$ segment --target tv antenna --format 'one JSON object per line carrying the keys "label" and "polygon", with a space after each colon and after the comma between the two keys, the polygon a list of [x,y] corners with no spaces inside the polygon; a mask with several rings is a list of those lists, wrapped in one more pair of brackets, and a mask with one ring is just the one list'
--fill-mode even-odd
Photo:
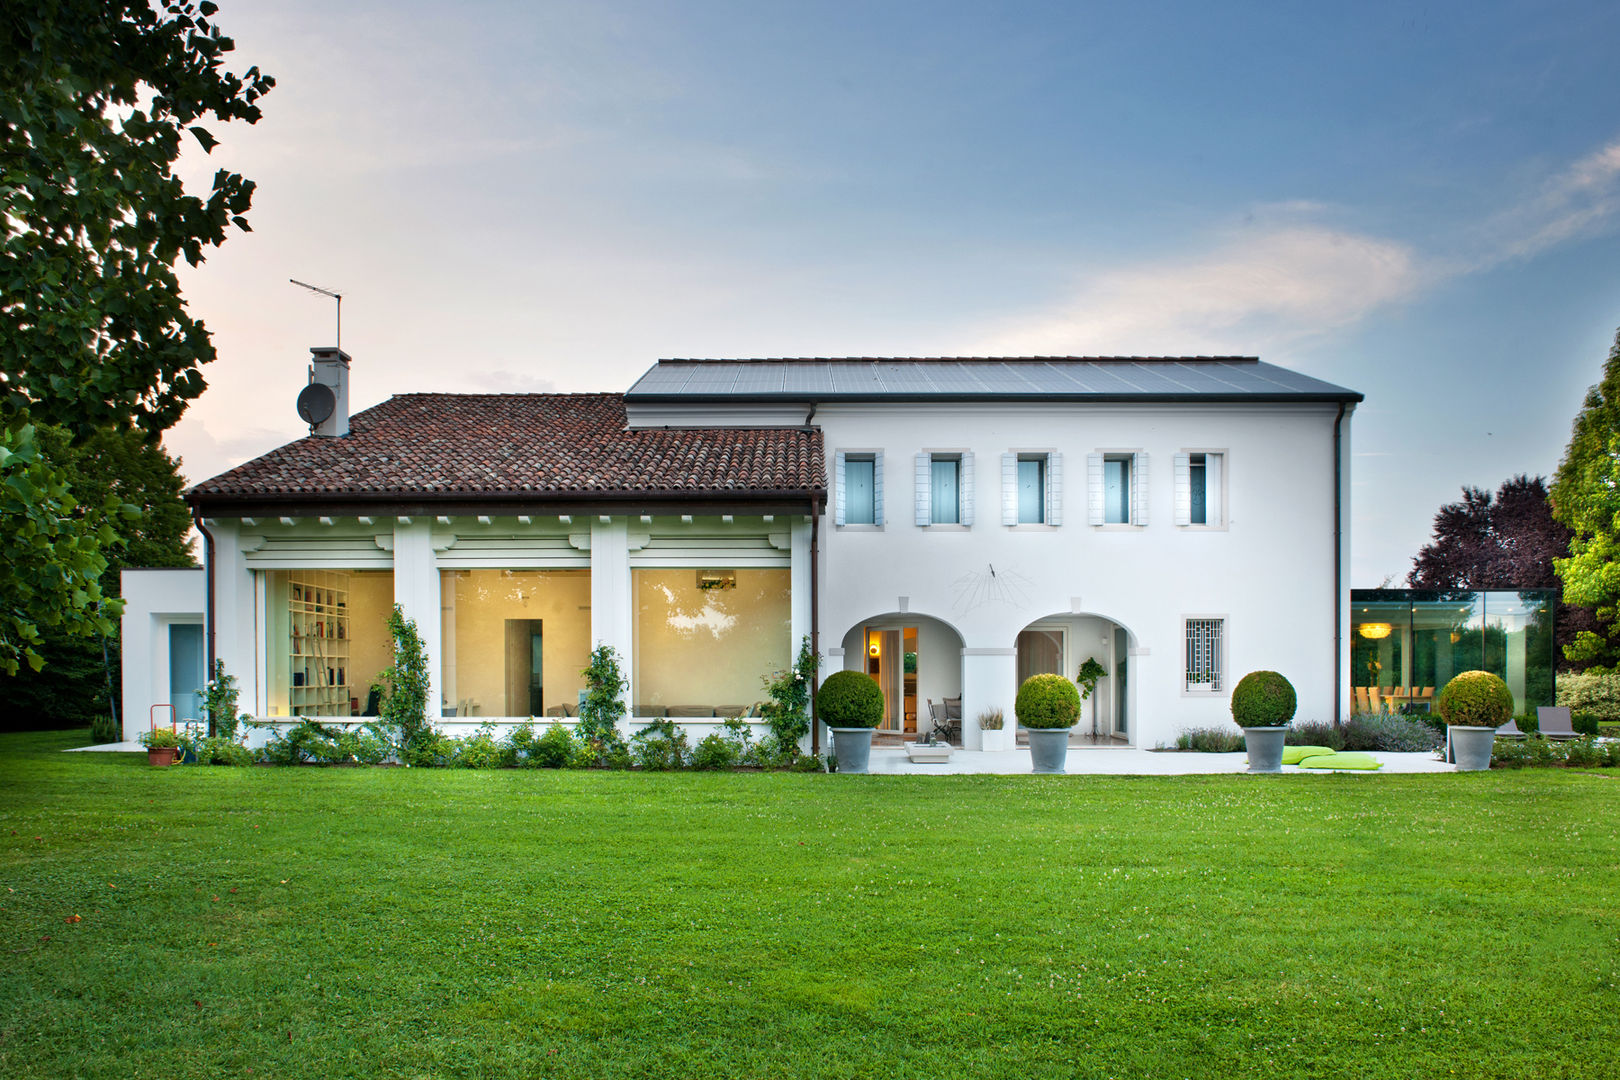
{"label": "tv antenna", "polygon": [[290,282],[303,288],[335,299],[337,311],[337,325],[336,330],[337,336],[336,347],[341,349],[341,307],[342,295],[334,291],[289,278]]}

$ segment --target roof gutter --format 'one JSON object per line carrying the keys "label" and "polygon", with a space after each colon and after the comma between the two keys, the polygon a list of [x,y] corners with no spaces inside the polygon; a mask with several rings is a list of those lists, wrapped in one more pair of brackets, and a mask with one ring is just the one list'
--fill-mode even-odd
{"label": "roof gutter", "polygon": [[[214,679],[216,660],[216,622],[215,618],[216,596],[215,538],[206,525],[200,511],[194,511],[193,524],[204,539],[205,593],[205,623],[206,679]],[[215,735],[215,718],[210,714],[208,721],[209,738]]]}
{"label": "roof gutter", "polygon": [[1343,578],[1342,568],[1343,532],[1342,424],[1348,404],[1341,401],[1334,422],[1333,435],[1334,489],[1334,693],[1332,712],[1335,727],[1340,726],[1343,683],[1343,636],[1342,632],[1343,604]]}

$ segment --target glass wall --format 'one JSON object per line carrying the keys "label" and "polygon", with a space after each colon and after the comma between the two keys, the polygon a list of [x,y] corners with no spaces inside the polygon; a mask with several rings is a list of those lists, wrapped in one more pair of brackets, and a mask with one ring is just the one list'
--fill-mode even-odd
{"label": "glass wall", "polygon": [[1487,670],[1503,678],[1513,692],[1516,713],[1553,703],[1554,651],[1553,628],[1554,599],[1551,590],[1485,591],[1352,590],[1352,681],[1355,711],[1423,711],[1432,707],[1435,694],[1456,674],[1470,670]]}
{"label": "glass wall", "polygon": [[789,667],[792,659],[790,570],[782,569],[701,570],[700,569],[633,569],[632,586],[636,612],[632,699],[634,716],[711,715],[752,705],[764,697],[763,680],[773,672]]}
{"label": "glass wall", "polygon": [[374,713],[371,690],[378,674],[392,663],[392,640],[386,625],[394,600],[393,570],[264,570],[265,589],[264,648],[268,716],[275,717],[300,716],[348,717]]}
{"label": "glass wall", "polygon": [[575,715],[591,648],[590,571],[585,569],[547,570],[472,569],[441,571],[442,642],[441,709],[446,717],[516,717]]}

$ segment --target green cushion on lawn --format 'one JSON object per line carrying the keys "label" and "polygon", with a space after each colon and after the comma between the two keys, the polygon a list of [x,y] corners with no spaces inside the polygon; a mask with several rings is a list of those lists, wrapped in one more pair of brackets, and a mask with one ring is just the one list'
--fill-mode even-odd
{"label": "green cushion on lawn", "polygon": [[1284,746],[1282,764],[1289,765],[1297,764],[1306,758],[1318,756],[1326,756],[1335,753],[1331,748],[1316,746]]}
{"label": "green cushion on lawn", "polygon": [[1368,754],[1359,752],[1342,752],[1306,758],[1299,763],[1301,768],[1343,769],[1352,770],[1375,770],[1381,768],[1381,764]]}

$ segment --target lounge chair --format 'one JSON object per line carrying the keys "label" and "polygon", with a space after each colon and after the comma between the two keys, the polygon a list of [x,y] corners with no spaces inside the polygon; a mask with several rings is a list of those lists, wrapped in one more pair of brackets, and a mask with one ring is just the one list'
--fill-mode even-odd
{"label": "lounge chair", "polygon": [[1514,718],[1510,718],[1507,722],[1499,727],[1496,731],[1496,737],[1522,740],[1526,738],[1526,734],[1518,727]]}
{"label": "lounge chair", "polygon": [[1537,714],[1539,731],[1542,736],[1549,739],[1563,741],[1572,740],[1579,737],[1579,733],[1575,732],[1571,723],[1571,713],[1569,707],[1549,706],[1537,706]]}

